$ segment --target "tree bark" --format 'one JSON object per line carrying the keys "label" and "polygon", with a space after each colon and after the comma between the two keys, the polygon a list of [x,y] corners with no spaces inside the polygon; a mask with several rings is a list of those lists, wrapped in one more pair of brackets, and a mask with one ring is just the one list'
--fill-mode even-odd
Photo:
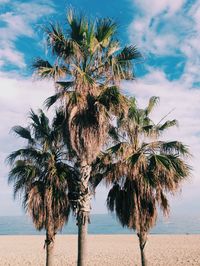
{"label": "tree bark", "polygon": [[54,250],[54,239],[51,238],[48,234],[47,232],[46,234],[45,246],[46,248],[46,266],[53,266]]}
{"label": "tree bark", "polygon": [[91,166],[87,165],[81,165],[80,170],[80,176],[79,189],[80,187],[79,193],[78,206],[77,215],[78,235],[78,256],[77,265],[80,266],[85,266],[87,263],[87,230],[88,226],[90,209],[91,209],[90,204],[91,195],[89,189],[89,184],[88,184],[90,176],[91,170]]}
{"label": "tree bark", "polygon": [[46,238],[45,242],[46,254],[46,266],[53,266],[54,248],[55,231],[54,230],[54,221],[52,207],[52,190],[51,188],[47,190],[46,197]]}
{"label": "tree bark", "polygon": [[82,216],[81,220],[83,219],[85,220],[84,223],[81,221],[79,222],[78,227],[78,261],[77,265],[80,266],[85,266],[87,263],[87,234],[88,222],[88,218],[89,218],[87,213],[83,213],[84,217],[84,219]]}
{"label": "tree bark", "polygon": [[145,253],[145,247],[147,240],[147,234],[145,233],[138,233],[139,243],[140,247],[141,261],[141,265],[143,266],[147,266],[147,263]]}

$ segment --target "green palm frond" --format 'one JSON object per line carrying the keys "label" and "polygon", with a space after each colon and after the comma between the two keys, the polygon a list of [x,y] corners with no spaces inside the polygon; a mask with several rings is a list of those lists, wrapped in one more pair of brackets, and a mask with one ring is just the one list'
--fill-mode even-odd
{"label": "green palm frond", "polygon": [[31,109],[29,114],[29,118],[30,118],[32,123],[30,124],[40,125],[40,123],[39,116]]}
{"label": "green palm frond", "polygon": [[123,154],[125,153],[125,151],[128,147],[128,143],[126,142],[120,142],[115,145],[111,147],[107,150],[108,153],[115,154],[115,155],[120,153]]}
{"label": "green palm frond", "polygon": [[51,65],[48,61],[44,60],[41,58],[36,58],[33,63],[32,66],[36,73],[38,77],[42,79],[51,78],[55,80],[61,77],[65,77],[68,72],[68,70],[65,65],[60,65],[54,64],[56,65]]}
{"label": "green palm frond", "polygon": [[175,120],[170,120],[166,121],[163,125],[158,126],[159,131],[162,131],[174,126],[177,126],[178,125],[178,121],[174,119]]}
{"label": "green palm frond", "polygon": [[150,98],[147,108],[146,107],[145,112],[146,116],[147,116],[151,113],[153,109],[158,103],[160,99],[159,97],[154,96]]}
{"label": "green palm frond", "polygon": [[117,30],[117,24],[110,19],[108,18],[104,18],[106,19],[98,19],[96,27],[96,37],[99,43],[104,47],[108,46],[111,38],[114,36]]}
{"label": "green palm frond", "polygon": [[100,103],[105,107],[107,111],[109,111],[114,114],[121,114],[125,112],[128,108],[128,102],[126,98],[127,97],[122,96],[118,87],[114,86],[110,86],[112,87],[106,87],[99,96],[98,99],[99,103]]}
{"label": "green palm frond", "polygon": [[15,159],[20,158],[26,158],[27,160],[32,159],[37,160],[35,161],[39,161],[41,160],[41,156],[42,156],[40,151],[38,151],[35,149],[30,147],[28,148],[23,148],[18,150],[11,153],[7,158],[8,163],[12,164],[15,160]]}
{"label": "green palm frond", "polygon": [[67,19],[70,29],[70,35],[71,39],[76,41],[78,44],[82,44],[83,41],[85,37],[84,33],[85,34],[88,30],[88,26],[89,28],[88,22],[85,17],[77,14],[74,9],[69,9],[67,13]]}
{"label": "green palm frond", "polygon": [[63,109],[59,108],[61,109],[56,110],[56,114],[54,118],[53,117],[52,125],[53,129],[57,130],[58,129],[61,127],[62,127],[62,126],[65,121],[65,115]]}
{"label": "green palm frond", "polygon": [[117,56],[118,62],[123,63],[127,61],[130,61],[135,60],[141,58],[141,54],[138,50],[136,46],[132,45],[128,46],[126,46]]}
{"label": "green palm frond", "polygon": [[29,129],[30,128],[26,128],[19,126],[14,126],[12,129],[12,131],[20,137],[28,140],[30,142],[28,143],[33,143],[34,140],[33,139],[31,135],[31,133]]}
{"label": "green palm frond", "polygon": [[177,141],[172,141],[170,142],[163,142],[161,147],[162,151],[163,152],[169,154],[175,154],[185,156],[190,156],[190,153],[188,147],[182,143]]}
{"label": "green palm frond", "polygon": [[30,112],[29,116],[32,121],[31,126],[33,128],[33,132],[36,139],[43,139],[45,141],[52,141],[49,139],[50,133],[49,135],[50,129],[49,124],[49,120],[48,118],[40,108],[38,116],[32,109]]}
{"label": "green palm frond", "polygon": [[191,173],[192,168],[182,160],[179,157],[171,155],[167,155],[168,159],[169,159],[171,164],[173,167],[174,171],[174,175],[177,179],[177,181],[183,181],[190,176],[190,171]]}
{"label": "green palm frond", "polygon": [[138,152],[139,153],[135,153],[131,155],[128,159],[130,162],[132,166],[138,165],[137,164],[139,161],[140,163],[140,158],[142,155],[142,153]]}
{"label": "green palm frond", "polygon": [[44,129],[45,127],[45,131],[49,131],[50,133],[49,120],[48,118],[40,108],[39,113],[40,124]]}
{"label": "green palm frond", "polygon": [[119,90],[119,88],[115,86],[111,86],[113,87],[109,87],[104,90],[103,91],[99,96],[99,102],[105,106],[108,111],[109,109],[110,111],[111,107],[115,106],[119,106],[120,102],[120,95],[121,97]]}
{"label": "green palm frond", "polygon": [[57,22],[54,26],[54,24],[50,23],[48,27],[46,27],[45,32],[47,36],[47,43],[52,52],[52,54],[56,56],[65,60],[66,62],[72,57],[76,54],[76,55],[81,56],[81,51],[79,46],[77,42],[72,37],[71,39],[66,37],[61,27]]}
{"label": "green palm frond", "polygon": [[130,80],[134,78],[133,67],[133,61],[140,58],[141,56],[136,47],[134,46],[127,46],[129,47],[125,47],[117,56],[111,58],[110,61],[110,65],[111,63],[113,73],[116,78],[117,79],[121,79]]}
{"label": "green palm frond", "polygon": [[165,170],[170,171],[171,167],[172,167],[171,160],[169,160],[168,156],[160,155],[156,154],[158,155],[155,154],[153,155],[152,156],[153,160],[154,159],[155,166],[154,164],[154,169],[158,169],[160,171],[158,172],[167,171]]}
{"label": "green palm frond", "polygon": [[29,183],[27,181],[29,180],[30,182],[31,178],[33,178],[37,177],[38,172],[39,174],[39,170],[36,166],[26,162],[22,160],[17,160],[19,161],[16,161],[15,165],[11,170],[9,173],[8,182],[9,183],[10,183],[18,179],[21,179],[21,177],[24,181],[23,185],[25,186]]}
{"label": "green palm frond", "polygon": [[44,103],[45,107],[48,109],[59,100],[60,100],[64,97],[64,93],[63,92],[59,92],[47,98]]}
{"label": "green palm frond", "polygon": [[109,132],[108,133],[112,140],[119,142],[120,141],[120,137],[118,133],[117,128],[111,125],[110,124]]}
{"label": "green palm frond", "polygon": [[48,27],[45,28],[45,31],[47,35],[47,43],[52,50],[52,53],[59,56],[62,55],[63,50],[67,48],[65,46],[66,42],[65,37],[62,29],[60,25],[57,22],[55,25],[51,23],[50,23]]}
{"label": "green palm frond", "polygon": [[14,197],[15,199],[17,195],[22,196],[23,196],[23,194],[29,187],[33,181],[34,180],[38,177],[38,175],[40,172],[39,168],[33,164],[29,163],[25,162],[27,161],[17,160],[14,166],[9,173],[8,180],[8,182],[9,184],[14,183]]}

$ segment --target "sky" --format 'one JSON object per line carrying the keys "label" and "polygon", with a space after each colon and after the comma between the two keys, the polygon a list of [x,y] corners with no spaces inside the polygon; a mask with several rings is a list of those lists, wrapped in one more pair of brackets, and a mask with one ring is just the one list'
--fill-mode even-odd
{"label": "sky", "polygon": [[[38,81],[33,77],[30,66],[33,58],[40,56],[47,59],[49,55],[46,50],[42,27],[52,21],[60,21],[64,26],[67,7],[71,6],[93,18],[100,17],[112,17],[119,25],[118,34],[122,45],[135,44],[143,56],[142,60],[135,65],[134,69],[137,79],[130,82],[123,82],[121,87],[125,94],[136,96],[139,106],[144,107],[147,103],[149,98],[154,95],[160,97],[160,102],[151,117],[157,122],[165,115],[169,113],[168,119],[176,119],[180,122],[178,128],[170,129],[163,138],[169,140],[179,140],[188,145],[193,156],[189,162],[193,168],[192,175],[188,181],[184,183],[181,193],[171,199],[171,205],[172,213],[189,213],[199,214],[200,206],[200,79],[199,71],[200,67],[200,52],[199,48],[200,38],[200,0],[195,0],[151,0],[104,0],[100,1],[96,0],[91,1],[87,0],[60,1],[42,0],[23,1],[9,0],[0,0],[0,115],[0,216],[11,215],[19,215],[24,214],[19,201],[13,201],[12,188],[7,186],[7,176],[10,168],[5,163],[6,156],[14,150],[20,148],[23,143],[10,133],[10,129],[15,125],[27,126],[28,121],[27,117],[31,107],[35,110],[42,107],[46,98],[53,94],[54,90],[53,85],[47,81]],[[94,213],[106,213],[105,201],[107,192],[104,187],[99,187],[92,204]]]}

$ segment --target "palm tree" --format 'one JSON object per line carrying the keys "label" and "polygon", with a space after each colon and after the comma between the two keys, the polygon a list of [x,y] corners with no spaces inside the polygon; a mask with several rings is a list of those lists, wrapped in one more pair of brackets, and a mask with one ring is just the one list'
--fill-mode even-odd
{"label": "palm tree", "polygon": [[107,198],[107,206],[110,211],[115,212],[121,224],[129,228],[136,230],[139,240],[141,255],[141,262],[142,266],[146,265],[144,250],[149,230],[155,225],[157,216],[157,207],[160,207],[164,214],[168,214],[169,210],[169,205],[167,197],[168,192],[174,194],[180,187],[183,181],[189,176],[190,168],[184,161],[184,157],[189,155],[188,149],[181,142],[175,141],[168,142],[159,140],[161,133],[168,128],[177,124],[177,120],[167,121],[162,124],[163,118],[158,124],[154,124],[149,116],[153,108],[158,101],[158,97],[152,97],[146,109],[138,109],[134,98],[130,98],[130,105],[127,117],[122,117],[118,119],[118,126],[115,130],[115,137],[118,133],[118,142],[105,153],[100,158],[97,165],[98,174],[96,174],[95,186],[104,178],[107,182],[112,185]]}
{"label": "palm tree", "polygon": [[110,126],[110,122],[113,116],[122,112],[126,109],[127,102],[125,97],[121,93],[119,87],[121,79],[129,80],[134,78],[132,61],[139,58],[141,56],[134,45],[121,48],[119,42],[116,37],[117,26],[111,19],[98,19],[94,22],[81,15],[77,15],[75,11],[69,10],[67,17],[67,29],[63,30],[59,24],[51,24],[46,29],[48,47],[55,61],[51,62],[39,58],[35,60],[33,66],[36,71],[36,75],[41,78],[49,78],[54,80],[56,89],[56,94],[46,100],[46,105],[49,107],[60,99],[66,115],[66,127],[65,142],[72,157],[74,156],[80,175],[74,184],[74,196],[71,192],[73,206],[77,217],[78,231],[78,265],[82,266],[86,264],[86,245],[87,225],[89,220],[91,192],[89,186],[89,180],[91,176],[91,165],[96,159],[99,153],[106,141]]}
{"label": "palm tree", "polygon": [[75,172],[71,166],[67,164],[66,157],[66,151],[63,144],[61,132],[62,118],[62,114],[57,112],[51,126],[49,120],[42,110],[40,110],[38,115],[31,110],[30,117],[31,122],[28,128],[16,126],[12,129],[18,136],[26,140],[27,144],[25,147],[15,151],[8,156],[8,160],[12,167],[9,176],[8,181],[14,185],[14,198],[19,194],[22,198],[22,202],[26,212],[28,212],[32,219],[36,229],[40,230],[45,229],[46,233],[45,248],[46,246],[46,266],[53,266],[53,252],[55,236],[56,234],[68,220],[70,209],[69,201],[67,196],[68,184],[67,180],[73,177]]}

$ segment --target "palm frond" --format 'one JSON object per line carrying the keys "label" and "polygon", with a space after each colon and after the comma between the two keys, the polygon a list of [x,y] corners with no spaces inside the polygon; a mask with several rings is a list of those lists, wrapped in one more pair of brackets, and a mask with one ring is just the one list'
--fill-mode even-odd
{"label": "palm frond", "polygon": [[96,37],[99,43],[104,47],[108,46],[111,38],[114,37],[115,34],[117,30],[117,24],[115,22],[108,18],[104,18],[106,19],[99,19],[97,20],[96,31]]}
{"label": "palm frond", "polygon": [[111,112],[116,115],[117,114],[121,114],[127,112],[128,106],[128,101],[126,97],[122,96],[120,92],[118,87],[114,86],[109,87],[105,88],[99,96],[98,99],[99,103],[101,103],[106,109],[106,110]]}
{"label": "palm frond", "polygon": [[145,108],[145,112],[146,116],[148,116],[156,105],[157,105],[160,99],[159,97],[154,96],[150,98],[147,108]]}
{"label": "palm frond", "polygon": [[162,131],[174,126],[177,126],[178,125],[178,121],[174,119],[175,120],[170,120],[166,121],[163,125],[161,125],[158,127],[160,132],[161,131]]}
{"label": "palm frond", "polygon": [[70,35],[71,39],[75,40],[78,44],[81,44],[85,36],[84,35],[88,30],[88,23],[85,17],[82,15],[77,14],[74,9],[69,9],[67,13],[67,20],[70,27]]}
{"label": "palm frond", "polygon": [[48,109],[59,100],[61,100],[63,97],[64,93],[63,92],[59,92],[47,98],[44,103],[45,107]]}
{"label": "palm frond", "polygon": [[34,143],[34,141],[31,135],[31,133],[29,129],[30,128],[25,128],[21,126],[14,126],[12,129],[12,131],[20,137],[28,140],[30,144],[31,143]]}
{"label": "palm frond", "polygon": [[33,63],[32,66],[36,73],[38,78],[45,79],[51,79],[51,78],[55,80],[61,77],[65,77],[68,72],[68,70],[65,65],[57,65],[59,64],[51,65],[48,61],[41,59],[43,58],[36,58]]}
{"label": "palm frond", "polygon": [[112,140],[119,142],[120,141],[120,137],[117,131],[117,128],[111,125],[109,129],[109,132],[108,133]]}
{"label": "palm frond", "polygon": [[31,109],[29,116],[32,121],[31,126],[33,130],[34,136],[37,139],[44,139],[42,140],[46,141],[50,138],[47,138],[50,136],[49,131],[50,133],[49,120],[48,118],[41,109],[38,111],[39,113],[38,115]]}
{"label": "palm frond", "polygon": [[138,50],[136,46],[132,45],[128,46],[126,46],[117,56],[118,62],[122,63],[126,61],[136,60],[137,59],[141,58],[141,54]]}
{"label": "palm frond", "polygon": [[162,151],[163,152],[169,154],[174,154],[184,156],[190,156],[189,148],[187,146],[180,142],[176,141],[172,141],[170,142],[163,142],[161,147]]}
{"label": "palm frond", "polygon": [[30,147],[31,148],[23,148],[13,152],[7,157],[7,160],[9,164],[13,164],[14,161],[18,158],[22,158],[22,159],[26,158],[27,160],[29,159],[40,160],[41,158],[41,153],[36,150],[35,149]]}

